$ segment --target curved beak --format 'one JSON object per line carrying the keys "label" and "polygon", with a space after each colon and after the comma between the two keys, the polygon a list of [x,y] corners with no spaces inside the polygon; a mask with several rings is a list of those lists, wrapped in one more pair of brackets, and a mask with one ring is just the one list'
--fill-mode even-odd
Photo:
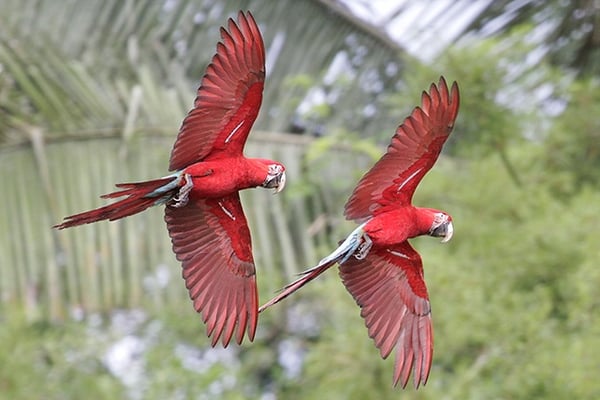
{"label": "curved beak", "polygon": [[444,233],[443,238],[441,241],[441,243],[445,243],[451,240],[451,239],[453,235],[453,225],[451,221],[449,221],[446,223],[442,225],[445,226],[445,235]]}
{"label": "curved beak", "polygon": [[286,176],[285,171],[283,171],[278,179],[278,182],[276,186],[273,194],[276,194],[280,192],[285,188],[286,180]]}
{"label": "curved beak", "polygon": [[282,171],[276,174],[269,175],[265,181],[262,186],[270,189],[274,189],[274,194],[281,192],[285,188],[286,178],[285,171]]}
{"label": "curved beak", "polygon": [[453,233],[453,226],[452,222],[447,220],[441,223],[431,230],[429,234],[434,237],[442,237],[441,243],[445,243],[451,240]]}

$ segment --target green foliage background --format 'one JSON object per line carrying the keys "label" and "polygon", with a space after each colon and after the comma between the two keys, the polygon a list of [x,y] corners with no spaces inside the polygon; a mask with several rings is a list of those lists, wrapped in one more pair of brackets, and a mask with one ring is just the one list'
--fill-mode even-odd
{"label": "green foliage background", "polygon": [[[333,270],[261,316],[256,341],[224,349],[210,349],[203,326],[189,304],[158,208],[118,223],[97,224],[58,233],[48,228],[62,216],[101,204],[97,198],[116,182],[163,175],[173,137],[203,66],[169,55],[169,43],[181,34],[176,25],[197,39],[190,48],[214,51],[215,32],[205,44],[184,17],[196,6],[213,16],[205,30],[214,32],[231,10],[250,7],[268,32],[285,25],[282,3],[271,9],[263,2],[231,2],[225,7],[208,2],[180,2],[164,26],[150,17],[161,13],[154,2],[125,2],[128,11],[119,11],[119,2],[104,2],[97,14],[106,36],[94,33],[87,42],[72,33],[87,26],[82,16],[67,27],[69,18],[40,13],[37,24],[16,26],[15,19],[0,18],[0,169],[4,205],[0,211],[0,399],[213,399],[392,399],[600,399],[600,276],[597,232],[600,213],[600,83],[591,62],[575,72],[576,62],[549,57],[527,62],[536,48],[529,39],[535,27],[528,19],[489,39],[470,39],[450,48],[432,63],[425,64],[387,49],[375,52],[357,76],[340,78],[326,90],[339,90],[346,103],[319,104],[308,114],[318,122],[329,120],[324,138],[265,133],[282,128],[312,86],[319,85],[329,59],[345,46],[349,32],[367,42],[377,40],[346,21],[327,25],[331,33],[332,50],[315,49],[315,37],[286,41],[286,52],[296,44],[297,57],[287,53],[271,77],[258,132],[253,132],[248,153],[282,160],[288,168],[289,188],[276,198],[263,191],[249,191],[243,198],[253,234],[262,300],[331,250],[354,227],[341,216],[342,207],[358,178],[383,152],[396,125],[419,101],[419,93],[442,74],[461,85],[461,109],[455,130],[442,156],[416,193],[415,203],[446,210],[455,220],[455,237],[444,247],[429,237],[413,240],[422,255],[433,309],[435,350],[430,380],[424,388],[400,391],[391,387],[393,360],[381,360],[367,333],[357,307]],[[382,93],[359,97],[356,87],[375,70],[384,70],[391,58],[402,68]],[[1,4],[4,15],[22,15],[47,6],[46,2],[24,2],[23,9],[8,1]],[[380,119],[366,132],[359,129],[370,122],[358,110],[375,101]],[[324,2],[296,2],[325,26]],[[66,0],[63,7],[77,17],[90,12]],[[550,1],[547,9],[559,15],[565,9]],[[109,358],[120,357],[123,369],[115,369]],[[307,24],[294,27],[300,37]],[[57,45],[60,32],[71,32]],[[264,34],[269,44],[275,34]],[[40,41],[43,30],[52,33]]]}

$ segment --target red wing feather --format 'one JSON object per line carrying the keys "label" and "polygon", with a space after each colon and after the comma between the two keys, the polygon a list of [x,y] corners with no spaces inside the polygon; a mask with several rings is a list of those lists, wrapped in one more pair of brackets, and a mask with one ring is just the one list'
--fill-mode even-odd
{"label": "red wing feather", "polygon": [[241,344],[246,330],[250,341],[254,339],[258,315],[258,298],[250,234],[238,193],[219,199],[197,199],[192,195],[187,205],[180,208],[166,207],[165,219],[177,258],[182,262],[184,279],[196,311],[201,313],[203,321],[207,324],[207,335],[212,337],[213,347],[221,338],[223,346],[227,346],[234,335],[236,342]]}
{"label": "red wing feather", "polygon": [[241,155],[249,132],[258,114],[261,103],[265,73],[265,51],[262,36],[252,14],[239,12],[237,25],[231,18],[228,23],[228,29],[221,28],[221,41],[217,46],[217,50],[202,79],[193,108],[184,119],[172,151],[169,170],[179,170],[208,157],[218,157],[223,153],[231,155]]}
{"label": "red wing feather", "polygon": [[372,248],[365,259],[359,261],[353,257],[340,266],[340,275],[346,287],[361,308],[361,315],[364,319],[370,336],[380,350],[381,357],[385,358],[396,348],[394,376],[394,386],[399,382],[405,388],[412,370],[415,387],[426,383],[431,366],[433,351],[433,335],[429,301],[423,277],[422,261],[419,255],[407,241],[388,249]]}
{"label": "red wing feather", "polygon": [[416,187],[438,158],[443,145],[451,132],[458,113],[459,103],[459,91],[455,81],[450,91],[443,77],[441,77],[438,86],[432,84],[428,93],[423,91],[421,107],[416,107],[411,114],[397,129],[385,154],[361,179],[345,206],[345,217],[350,220],[362,221],[374,215],[378,209],[391,205],[402,206],[410,204]]}

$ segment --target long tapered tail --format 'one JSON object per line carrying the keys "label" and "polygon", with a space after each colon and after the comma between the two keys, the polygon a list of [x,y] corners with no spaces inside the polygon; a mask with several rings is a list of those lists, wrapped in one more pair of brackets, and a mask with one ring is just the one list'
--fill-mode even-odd
{"label": "long tapered tail", "polygon": [[336,250],[322,260],[315,266],[300,273],[300,278],[287,285],[280,291],[278,295],[273,298],[259,308],[259,312],[263,311],[267,308],[279,302],[287,297],[321,274],[335,264],[339,262],[340,264],[347,260],[357,249],[363,240],[365,222],[358,227],[340,244]]}
{"label": "long tapered tail", "polygon": [[259,308],[259,313],[263,311],[267,308],[275,304],[284,299],[303,286],[318,276],[326,270],[335,264],[337,260],[333,260],[326,263],[320,263],[316,266],[301,273],[301,277],[295,281],[285,286],[278,295],[273,298]]}
{"label": "long tapered tail", "polygon": [[115,220],[139,213],[152,206],[165,203],[175,196],[178,192],[181,174],[177,173],[163,178],[148,181],[131,183],[123,183],[115,185],[121,190],[101,196],[101,198],[111,199],[112,198],[126,197],[114,203],[96,209],[73,215],[64,218],[63,222],[54,226],[53,228],[62,229],[104,220]]}

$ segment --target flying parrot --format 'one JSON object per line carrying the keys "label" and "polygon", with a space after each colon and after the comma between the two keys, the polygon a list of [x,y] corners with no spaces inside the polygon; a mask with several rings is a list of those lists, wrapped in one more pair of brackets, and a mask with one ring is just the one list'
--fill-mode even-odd
{"label": "flying parrot", "polygon": [[452,217],[443,211],[412,206],[412,198],[416,187],[435,162],[454,125],[459,106],[459,90],[455,81],[450,90],[442,76],[438,85],[432,84],[428,93],[423,91],[421,107],[416,107],[397,129],[385,154],[361,179],[346,204],[344,212],[345,217],[360,224],[332,253],[320,261],[318,265],[301,273],[301,277],[288,285],[276,296],[260,308],[260,312],[285,298],[338,262],[342,281],[360,308],[369,334],[385,360],[395,348],[396,353],[393,384],[405,388],[412,370],[415,388],[427,381],[431,367],[433,351],[433,335],[430,304],[424,278],[421,257],[409,243],[408,239],[423,235],[443,238],[442,242],[448,242],[453,234]]}
{"label": "flying parrot", "polygon": [[214,347],[220,338],[225,348],[234,336],[237,343],[241,343],[246,332],[250,341],[254,339],[258,315],[258,298],[250,233],[238,193],[242,189],[258,187],[272,188],[277,192],[283,190],[286,181],[285,168],[281,163],[272,160],[245,158],[243,148],[261,105],[265,73],[265,49],[259,28],[250,12],[244,13],[240,11],[236,22],[229,18],[227,29],[221,28],[221,39],[201,81],[193,107],[183,121],[171,154],[169,168],[173,173],[162,178],[143,182],[117,184],[119,191],[101,196],[110,199],[124,197],[114,203],[89,211],[67,217],[54,228],[62,229],[103,220],[115,220],[138,213],[152,206],[165,205],[165,219],[174,251],[183,268],[182,274],[195,310],[201,314]]}

